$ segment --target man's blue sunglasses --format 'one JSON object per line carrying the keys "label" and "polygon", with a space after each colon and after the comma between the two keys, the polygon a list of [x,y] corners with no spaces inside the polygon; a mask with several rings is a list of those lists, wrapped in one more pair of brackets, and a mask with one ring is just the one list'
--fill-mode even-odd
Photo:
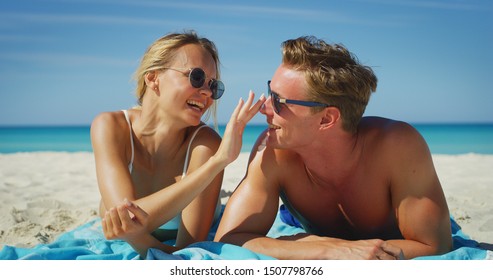
{"label": "man's blue sunglasses", "polygon": [[330,105],[322,103],[310,101],[297,100],[280,98],[278,94],[272,91],[270,85],[271,81],[267,81],[268,87],[268,94],[271,98],[272,103],[274,110],[279,115],[282,108],[282,104],[291,104],[309,107],[329,107]]}

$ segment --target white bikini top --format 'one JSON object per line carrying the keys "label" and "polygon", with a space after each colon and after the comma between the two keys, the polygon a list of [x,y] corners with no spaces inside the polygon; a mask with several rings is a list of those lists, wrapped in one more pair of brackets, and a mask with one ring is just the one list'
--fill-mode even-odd
{"label": "white bikini top", "polygon": [[[129,164],[128,165],[129,172],[132,173],[133,168],[134,154],[134,145],[132,132],[132,128],[129,116],[127,110],[122,110],[122,111],[129,126],[129,130],[131,147],[131,159]],[[200,129],[207,126],[208,125],[203,125],[201,126],[195,130],[191,138],[188,146],[187,149],[184,165],[182,173],[182,179],[186,176],[186,172],[188,167],[188,160],[190,152],[191,145],[195,137]]]}

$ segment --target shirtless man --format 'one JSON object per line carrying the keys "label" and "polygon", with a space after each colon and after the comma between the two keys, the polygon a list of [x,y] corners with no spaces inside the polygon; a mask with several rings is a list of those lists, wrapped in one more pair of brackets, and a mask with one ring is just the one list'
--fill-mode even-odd
{"label": "shirtless man", "polygon": [[[268,84],[269,96],[260,112],[266,116],[269,128],[260,135],[252,151],[246,175],[230,199],[214,240],[239,245],[260,253],[283,259],[407,259],[425,255],[444,254],[452,249],[451,229],[447,204],[426,142],[414,128],[406,123],[377,117],[362,117],[371,93],[376,89],[377,79],[371,69],[358,63],[357,59],[341,45],[331,45],[313,37],[303,37],[282,43],[283,56],[281,64]],[[300,222],[307,233],[273,239],[266,236],[276,217],[280,197],[293,216]]]}

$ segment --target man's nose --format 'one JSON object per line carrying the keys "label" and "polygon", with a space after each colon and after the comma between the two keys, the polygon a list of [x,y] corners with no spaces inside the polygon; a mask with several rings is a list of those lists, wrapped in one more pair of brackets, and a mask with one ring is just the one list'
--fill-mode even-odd
{"label": "man's nose", "polygon": [[272,108],[271,104],[272,104],[271,100],[271,96],[267,96],[269,97],[265,100],[260,109],[260,112],[265,115],[273,113],[272,112]]}

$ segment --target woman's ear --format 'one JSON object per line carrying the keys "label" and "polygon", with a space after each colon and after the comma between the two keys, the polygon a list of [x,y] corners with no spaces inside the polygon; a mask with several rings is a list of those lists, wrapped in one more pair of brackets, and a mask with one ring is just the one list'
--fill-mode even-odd
{"label": "woman's ear", "polygon": [[339,109],[335,107],[328,107],[323,110],[323,113],[324,111],[320,124],[320,129],[324,129],[332,127],[334,125],[341,120],[341,115]]}
{"label": "woman's ear", "polygon": [[159,85],[158,74],[156,71],[152,71],[145,74],[145,82],[148,88],[152,89],[156,94],[159,94]]}

